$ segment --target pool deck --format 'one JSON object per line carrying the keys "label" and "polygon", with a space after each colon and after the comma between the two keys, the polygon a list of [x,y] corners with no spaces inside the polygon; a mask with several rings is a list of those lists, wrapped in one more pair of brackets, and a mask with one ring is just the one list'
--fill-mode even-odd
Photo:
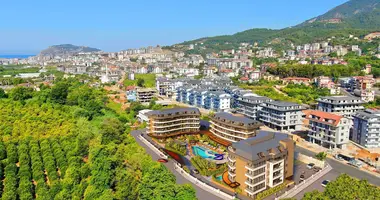
{"label": "pool deck", "polygon": [[197,146],[207,149],[205,150],[210,150],[219,154],[223,154],[223,160],[217,160],[206,158],[202,158],[208,160],[217,164],[223,164],[228,162],[227,158],[227,154],[224,152],[219,151],[215,149],[211,149],[211,148],[202,144],[198,142],[194,145],[188,145],[188,150],[191,157],[197,156],[193,154],[192,146],[193,148],[193,146]]}

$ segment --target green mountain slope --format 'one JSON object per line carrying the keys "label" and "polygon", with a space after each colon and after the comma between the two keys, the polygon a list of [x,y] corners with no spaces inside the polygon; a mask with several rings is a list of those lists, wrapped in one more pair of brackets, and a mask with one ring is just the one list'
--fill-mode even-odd
{"label": "green mountain slope", "polygon": [[351,0],[333,9],[322,15],[295,26],[279,30],[267,29],[251,29],[231,35],[218,36],[214,37],[207,37],[182,43],[182,45],[186,45],[194,43],[203,43],[206,51],[226,49],[238,46],[239,43],[246,42],[259,42],[261,45],[271,43],[280,43],[285,44],[291,42],[297,44],[323,40],[332,36],[346,36],[350,34],[361,36],[373,31],[377,31],[380,30],[380,0]]}

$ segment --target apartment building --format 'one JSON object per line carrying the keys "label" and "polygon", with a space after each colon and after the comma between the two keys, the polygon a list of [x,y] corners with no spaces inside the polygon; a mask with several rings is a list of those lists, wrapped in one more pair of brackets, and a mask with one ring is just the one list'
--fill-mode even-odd
{"label": "apartment building", "polygon": [[147,133],[152,137],[160,139],[180,135],[185,134],[198,133],[200,126],[200,118],[201,114],[197,108],[172,108],[174,109],[157,110],[146,113],[149,119],[149,125],[147,129]]}
{"label": "apartment building", "polygon": [[211,110],[218,112],[220,111],[224,112],[225,111],[229,111],[231,107],[231,95],[221,91],[211,91],[206,93],[207,96],[205,97],[204,102],[203,108]]}
{"label": "apartment building", "polygon": [[158,94],[162,96],[166,96],[170,98],[172,97],[174,92],[175,92],[174,86],[174,82],[168,78],[160,77],[156,79],[156,88],[158,92]]}
{"label": "apartment building", "polygon": [[327,96],[325,97],[321,97],[317,99],[318,104],[317,106],[317,110],[318,110],[335,114],[340,115],[349,119],[352,119],[352,115],[358,111],[363,110],[364,110],[364,106],[363,105],[365,102],[360,99],[356,97],[346,96]]}
{"label": "apartment building", "polygon": [[304,107],[298,104],[289,102],[279,101],[273,101],[267,102],[261,104],[262,108],[259,113],[259,120],[269,127],[281,131],[300,130],[302,127],[303,113]]}
{"label": "apartment building", "polygon": [[380,111],[378,110],[373,110],[367,109],[363,111],[359,111],[353,115],[353,127],[352,136],[351,140],[367,148],[379,148],[380,146]]}
{"label": "apartment building", "polygon": [[371,77],[360,76],[356,76],[351,78],[351,91],[353,91],[355,96],[359,97],[362,100],[366,102],[373,101],[375,100],[375,92],[373,89],[374,84],[376,83],[375,79]]}
{"label": "apartment building", "polygon": [[253,95],[248,95],[242,96],[237,98],[236,103],[237,101],[237,110],[236,108],[237,113],[239,113],[247,117],[255,120],[259,120],[259,111],[262,109],[261,104],[264,103],[273,101],[273,100],[267,97],[260,96],[252,94]]}
{"label": "apartment building", "polygon": [[216,136],[220,138],[231,142],[235,142],[246,139],[252,137],[256,135],[256,133],[263,124],[243,116],[239,116],[224,112],[219,112],[211,116],[210,127],[210,132]]}
{"label": "apartment building", "polygon": [[153,98],[156,93],[157,92],[153,89],[147,88],[138,88],[136,91],[137,101],[141,102],[142,103],[149,103]]}
{"label": "apartment building", "polygon": [[228,177],[231,182],[238,182],[242,191],[242,194],[254,199],[258,193],[270,188],[276,187],[284,182],[284,180],[293,176],[294,152],[295,144],[286,134],[264,131],[259,131],[256,136],[251,138],[234,143],[228,147]]}
{"label": "apartment building", "polygon": [[309,121],[309,129],[308,133],[309,141],[327,148],[342,148],[349,142],[350,124],[350,120],[341,116],[321,111],[313,110],[305,116]]}

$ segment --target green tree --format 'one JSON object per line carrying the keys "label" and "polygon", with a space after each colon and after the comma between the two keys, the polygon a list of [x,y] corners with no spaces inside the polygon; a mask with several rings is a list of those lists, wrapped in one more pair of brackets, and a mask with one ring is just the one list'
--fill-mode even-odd
{"label": "green tree", "polygon": [[33,97],[33,88],[21,87],[17,87],[13,89],[12,89],[9,94],[10,98],[16,101],[24,101]]}
{"label": "green tree", "polygon": [[142,87],[144,87],[145,83],[145,80],[144,79],[138,78],[137,81],[137,86]]}
{"label": "green tree", "polygon": [[326,159],[327,155],[327,154],[328,153],[322,152],[319,153],[314,156],[319,160],[324,161]]}
{"label": "green tree", "polygon": [[51,92],[51,100],[55,103],[61,104],[65,104],[66,103],[66,99],[68,95],[68,92],[69,84],[65,82],[58,82],[52,87]]}
{"label": "green tree", "polygon": [[7,94],[5,92],[1,87],[0,90],[0,99],[3,98],[7,98]]}

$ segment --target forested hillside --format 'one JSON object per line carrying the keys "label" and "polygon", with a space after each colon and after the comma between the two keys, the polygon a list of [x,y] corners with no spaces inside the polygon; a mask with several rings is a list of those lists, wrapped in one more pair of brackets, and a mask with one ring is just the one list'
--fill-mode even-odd
{"label": "forested hillside", "polygon": [[41,91],[37,92],[28,88],[18,87],[6,94],[0,88],[0,177],[2,181],[0,185],[0,195],[3,200],[52,199],[97,199],[101,200],[114,199],[196,199],[195,192],[191,185],[175,185],[175,177],[161,164],[152,160],[143,148],[139,146],[129,132],[126,119],[106,107],[106,97],[104,91],[90,87],[74,79],[68,80],[58,80],[53,87],[41,86]]}

